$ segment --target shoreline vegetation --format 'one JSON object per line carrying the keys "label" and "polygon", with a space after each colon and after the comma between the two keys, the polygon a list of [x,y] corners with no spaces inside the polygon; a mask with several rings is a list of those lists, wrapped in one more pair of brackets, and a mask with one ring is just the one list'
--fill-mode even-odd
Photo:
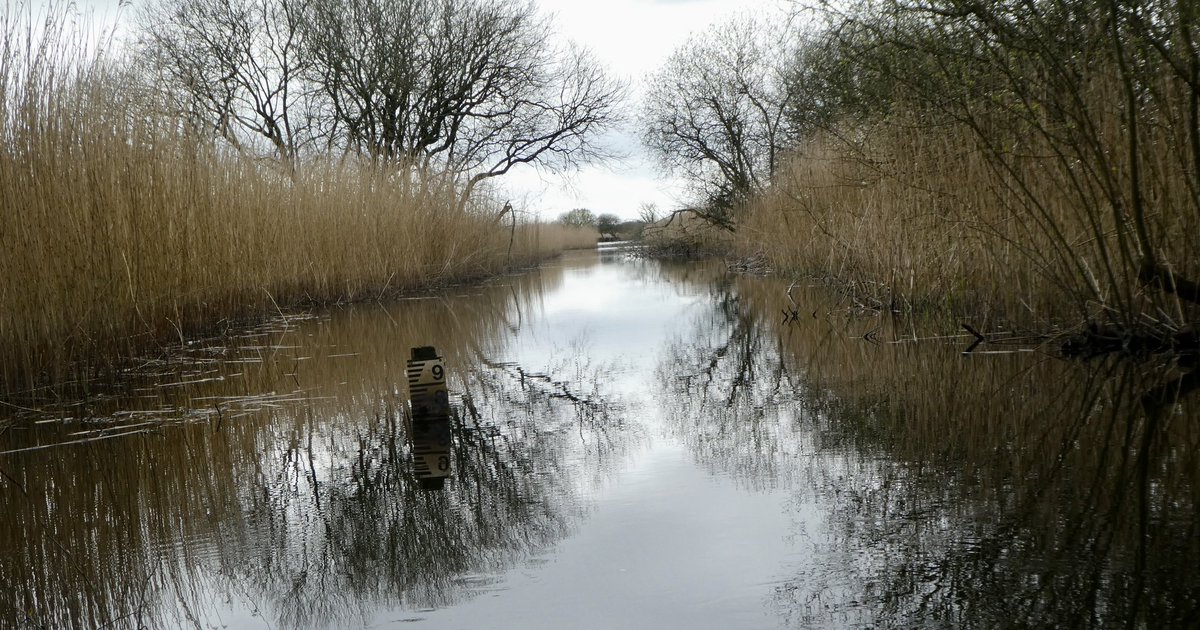
{"label": "shoreline vegetation", "polygon": [[157,112],[146,93],[66,15],[51,8],[40,28],[12,8],[0,12],[0,239],[0,388],[7,395],[68,382],[84,382],[154,348],[222,329],[230,322],[257,318],[289,308],[375,299],[467,281],[527,266],[568,248],[595,245],[596,230],[525,221],[479,185],[465,203],[461,181],[418,166],[353,157],[297,159],[299,178],[273,161],[235,151],[226,143],[197,133],[181,118]]}
{"label": "shoreline vegetation", "polygon": [[[952,0],[821,3],[781,27],[747,18],[716,26],[682,47],[653,79],[641,118],[644,141],[666,168],[692,182],[699,202],[688,214],[712,225],[702,238],[723,244],[726,255],[767,265],[781,275],[833,285],[876,311],[934,316],[983,331],[1031,331],[1055,337],[1066,354],[1087,356],[1115,352],[1196,351],[1200,303],[1200,106],[1200,15],[1189,3],[1091,1],[978,3]],[[712,62],[703,69],[689,62],[701,51]]]}

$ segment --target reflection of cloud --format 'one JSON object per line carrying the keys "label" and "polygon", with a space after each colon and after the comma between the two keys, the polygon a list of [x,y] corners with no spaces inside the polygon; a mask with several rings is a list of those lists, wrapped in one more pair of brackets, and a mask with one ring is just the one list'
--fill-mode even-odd
{"label": "reflection of cloud", "polygon": [[[454,426],[453,477],[444,493],[419,493],[410,475],[411,454],[400,426],[405,359],[414,345],[434,345],[443,353],[455,382],[464,390],[475,354],[502,352],[513,317],[529,310],[560,277],[550,269],[460,293],[381,304],[353,304],[328,315],[283,317],[178,348],[167,357],[149,359],[111,388],[89,382],[89,405],[67,398],[42,421],[31,416],[27,430],[0,432],[0,452],[73,437],[68,433],[155,421],[154,439],[125,438],[46,451],[0,455],[0,585],[0,620],[26,620],[29,627],[169,627],[217,622],[243,628],[267,618],[273,627],[316,627],[379,606],[429,607],[473,596],[465,577],[510,565],[564,538],[582,513],[581,475],[568,459],[588,457],[579,430],[537,431],[548,418],[562,417],[576,428],[576,406],[560,398],[472,386],[473,423]],[[88,421],[63,421],[64,411],[89,413]],[[621,423],[603,422],[615,442]]]}
{"label": "reflection of cloud", "polygon": [[653,278],[638,276],[630,280],[631,265],[600,265],[589,268],[565,270],[557,290],[543,298],[542,307],[547,329],[529,331],[520,351],[532,362],[540,361],[551,352],[554,340],[583,338],[604,339],[604,345],[591,348],[591,355],[607,360],[648,360],[661,347],[675,325],[685,322],[687,314],[700,299],[697,295],[664,294]]}

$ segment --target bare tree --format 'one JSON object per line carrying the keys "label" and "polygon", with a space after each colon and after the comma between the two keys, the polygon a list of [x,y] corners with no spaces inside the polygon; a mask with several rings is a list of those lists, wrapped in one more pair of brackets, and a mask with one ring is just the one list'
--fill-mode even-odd
{"label": "bare tree", "polygon": [[754,193],[760,192],[771,179],[794,132],[787,111],[794,98],[792,83],[787,80],[786,45],[774,30],[752,19],[744,18],[723,23],[689,40],[671,56],[661,69],[651,76],[641,115],[642,140],[666,170],[686,177],[704,195],[708,215],[723,227],[732,228],[730,211]]}
{"label": "bare tree", "polygon": [[459,180],[462,204],[482,181],[505,174],[519,164],[534,163],[552,170],[566,169],[604,155],[592,138],[617,120],[617,106],[623,97],[623,86],[606,75],[587,52],[577,49],[561,50],[552,44],[550,22],[537,14],[531,2],[510,3],[499,0],[421,0],[406,2],[395,0],[316,0],[306,30],[336,140],[348,150],[382,161],[408,160],[418,166],[448,173]]}
{"label": "bare tree", "polygon": [[602,237],[606,235],[611,237],[616,238],[618,229],[621,222],[619,217],[611,213],[602,213],[596,217],[596,227]]}
{"label": "bare tree", "polygon": [[658,205],[653,202],[645,202],[639,205],[639,220],[647,224],[651,224],[655,222],[659,219]]}
{"label": "bare tree", "polygon": [[309,68],[308,57],[303,53],[299,30],[310,0],[157,0],[146,5],[140,14],[138,49],[149,75],[176,111],[200,129],[211,130],[241,151],[256,154],[266,153],[280,160],[292,172],[301,149],[315,138],[310,117],[312,90],[302,79]]}
{"label": "bare tree", "polygon": [[[1047,246],[1025,250],[1065,292],[1077,295],[1084,310],[1088,302],[1105,305],[1104,316],[1130,328],[1140,327],[1143,307],[1158,313],[1181,310],[1164,293],[1194,304],[1200,303],[1200,281],[1192,242],[1200,215],[1200,50],[1195,38],[1200,17],[1193,3],[1162,0],[1127,2],[1120,0],[999,0],[983,3],[966,0],[883,0],[848,11],[833,9],[840,17],[835,33],[843,57],[863,73],[893,84],[909,105],[921,107],[930,127],[957,126],[970,132],[997,175],[1018,202],[1012,217],[1026,234],[1037,234]],[[1037,185],[1048,173],[1061,184],[1056,188]],[[1070,213],[1052,211],[1064,199]]]}
{"label": "bare tree", "polygon": [[597,217],[591,210],[584,208],[576,208],[564,213],[559,217],[558,221],[564,225],[580,227],[592,226],[596,225]]}
{"label": "bare tree", "polygon": [[525,163],[558,172],[606,156],[594,139],[616,121],[625,87],[607,75],[585,50],[555,46],[549,18],[538,15],[532,3],[491,0],[151,0],[141,15],[139,47],[154,82],[174,109],[199,129],[213,132],[243,152],[270,155],[284,161],[292,172],[298,155],[310,149],[365,157],[393,168],[411,168],[448,177],[457,187],[462,208],[480,184]]}

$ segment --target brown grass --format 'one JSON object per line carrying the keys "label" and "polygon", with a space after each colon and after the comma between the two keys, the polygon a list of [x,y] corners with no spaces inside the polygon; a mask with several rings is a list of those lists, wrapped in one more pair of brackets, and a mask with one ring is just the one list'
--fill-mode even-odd
{"label": "brown grass", "polygon": [[0,22],[0,134],[0,317],[0,390],[68,379],[170,339],[178,340],[227,319],[252,317],[297,303],[369,300],[394,292],[475,278],[585,243],[588,237],[525,224],[510,234],[507,216],[496,221],[494,204],[483,198],[464,211],[456,210],[452,186],[422,173],[385,172],[355,163],[333,165],[311,160],[294,182],[268,163],[248,160],[184,132],[181,122],[150,115],[109,57],[87,53],[86,37],[52,13],[44,27],[30,27],[28,17],[6,12]]}
{"label": "brown grass", "polygon": [[569,226],[554,222],[540,222],[526,225],[518,225],[518,248],[522,251],[527,251],[540,256],[551,255],[567,250],[595,248],[599,239],[599,232],[593,226]]}
{"label": "brown grass", "polygon": [[680,210],[643,227],[641,241],[652,255],[664,257],[683,257],[713,255],[729,251],[733,247],[734,239],[729,232],[714,226],[690,210]]}
{"label": "brown grass", "polygon": [[[775,188],[753,204],[739,229],[740,245],[746,254],[764,254],[779,270],[789,274],[813,276],[854,287],[859,296],[878,306],[899,307],[971,299],[982,312],[990,311],[1005,294],[1039,309],[1045,302],[1026,293],[1014,293],[1003,284],[1011,279],[996,275],[1001,268],[1018,273],[1029,271],[1026,263],[1014,270],[1011,258],[991,249],[996,243],[971,226],[954,207],[992,206],[987,189],[964,190],[962,183],[986,176],[987,168],[980,157],[944,139],[935,144],[897,131],[886,139],[878,139],[862,154],[849,154],[835,142],[816,140],[780,174]],[[953,153],[956,167],[952,172],[941,168]],[[896,159],[900,155],[911,156],[903,161]]]}
{"label": "brown grass", "polygon": [[[1138,280],[1141,257],[1127,212],[1133,187],[1127,133],[1117,98],[1119,87],[1114,80],[1088,88],[1084,107],[1096,126],[1101,158],[1083,154],[1077,146],[1052,145],[1029,124],[982,114],[979,120],[990,126],[978,132],[916,106],[900,106],[886,118],[811,139],[777,175],[773,189],[751,204],[739,229],[739,245],[745,253],[764,253],[778,269],[791,274],[815,276],[852,287],[869,302],[902,310],[932,308],[972,318],[1045,326],[1047,322],[1115,319],[1172,330],[1194,319],[1188,305]],[[1200,272],[1193,241],[1200,230],[1200,214],[1190,191],[1194,175],[1187,160],[1186,125],[1147,124],[1140,130],[1140,194],[1145,200],[1154,254],[1177,275],[1194,279]],[[1186,99],[1163,100],[1146,118],[1164,121],[1180,119],[1185,113],[1170,109]]]}

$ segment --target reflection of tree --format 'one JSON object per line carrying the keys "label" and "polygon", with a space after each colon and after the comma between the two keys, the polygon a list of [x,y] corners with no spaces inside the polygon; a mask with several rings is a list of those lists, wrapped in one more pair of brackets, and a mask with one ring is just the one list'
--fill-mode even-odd
{"label": "reflection of tree", "polygon": [[1200,453],[1195,405],[1180,399],[1200,384],[1190,366],[1114,363],[1074,364],[1026,353],[964,359],[956,348],[928,344],[870,344],[850,328],[874,329],[876,322],[808,320],[783,325],[772,315],[784,289],[769,282],[734,280],[714,284],[712,304],[664,356],[658,372],[673,428],[703,464],[763,484],[789,476],[796,481],[798,505],[814,507],[824,513],[824,527],[798,532],[814,543],[813,555],[795,563],[794,576],[776,589],[775,603],[792,625],[811,627],[834,625],[902,627],[1189,626],[1200,616],[1200,583],[1192,572],[1200,561]]}
{"label": "reflection of tree", "polygon": [[[610,452],[623,448],[626,426],[602,388],[603,370],[581,363],[552,367],[553,380],[510,364],[493,370],[476,364],[479,353],[500,352],[505,326],[535,304],[545,280],[536,275],[513,279],[513,285],[477,288],[474,295],[351,308],[333,318],[313,317],[245,339],[188,350],[221,358],[200,363],[178,356],[154,368],[203,371],[206,381],[159,391],[148,404],[156,418],[178,409],[169,426],[145,436],[0,456],[0,627],[116,627],[207,626],[229,605],[252,607],[275,627],[316,627],[384,607],[437,607],[471,596],[488,585],[486,575],[509,566],[564,537],[586,508],[577,492],[587,483],[577,462],[593,456],[601,439]],[[454,388],[462,394],[453,423],[453,476],[441,492],[422,492],[413,480],[400,409],[408,348],[431,343],[445,352]],[[57,441],[79,427],[73,424],[39,430],[25,426],[1,437],[0,452],[36,440]],[[111,396],[88,403],[99,412],[82,425],[120,427],[131,401]],[[205,415],[190,416],[196,407],[220,407]]]}
{"label": "reflection of tree", "polygon": [[759,312],[745,307],[729,279],[712,284],[710,308],[698,314],[685,328],[692,337],[678,339],[669,345],[657,371],[664,390],[665,416],[702,465],[731,473],[740,481],[752,486],[775,485],[778,476],[788,471],[787,463],[800,449],[799,437],[790,434],[791,410],[788,405],[794,397],[792,378],[781,355],[781,339],[772,336]]}
{"label": "reflection of tree", "polygon": [[[465,389],[464,408],[470,421],[477,424],[486,419],[474,401],[480,394],[505,401],[506,406],[518,414],[517,418],[508,417],[495,419],[519,431],[510,439],[525,440],[545,439],[549,436],[573,436],[571,447],[580,453],[578,457],[555,460],[576,465],[572,471],[543,471],[546,462],[529,462],[525,469],[531,474],[553,474],[567,478],[587,471],[603,476],[609,474],[627,450],[630,441],[638,435],[638,428],[625,420],[623,406],[604,390],[602,383],[609,375],[609,368],[595,365],[583,354],[573,353],[567,359],[551,364],[543,371],[529,370],[518,364],[484,361],[473,375],[473,385]],[[536,419],[536,422],[521,422],[520,418]]]}
{"label": "reflection of tree", "polygon": [[[330,472],[328,478],[309,482],[304,459],[313,447],[302,443],[298,452],[282,457],[294,470],[282,472],[298,484],[297,490],[256,505],[255,517],[272,523],[269,539],[255,542],[250,548],[279,549],[272,559],[281,565],[266,574],[257,571],[241,576],[238,582],[256,585],[264,598],[274,597],[282,626],[295,627],[319,625],[345,616],[351,606],[430,608],[447,606],[480,586],[473,576],[495,572],[561,539],[585,507],[576,499],[577,471],[571,467],[574,452],[589,443],[576,436],[607,435],[610,449],[622,427],[599,388],[599,373],[591,373],[587,398],[578,397],[564,384],[506,363],[505,369],[474,370],[461,384],[469,393],[454,418],[453,475],[443,492],[422,492],[409,476],[406,447],[395,411],[355,435],[324,436],[328,459],[345,463],[345,472]],[[321,519],[304,518],[304,514],[321,514]]]}
{"label": "reflection of tree", "polygon": [[[335,431],[317,437],[313,446],[303,441],[269,459],[284,462],[277,474],[291,481],[294,490],[252,502],[251,519],[268,524],[264,536],[231,557],[226,574],[236,574],[235,582],[251,586],[276,612],[284,627],[308,627],[332,622],[359,607],[439,608],[471,594],[470,576],[503,568],[566,535],[581,508],[573,499],[572,480],[561,459],[572,448],[558,436],[527,429],[541,419],[477,387],[473,406],[508,420],[502,424],[460,418],[454,423],[453,477],[442,492],[423,492],[411,477],[402,424],[394,411],[380,421],[359,427],[354,434]],[[269,557],[274,566],[238,572],[238,558],[257,549],[273,550]],[[329,463],[324,474],[312,473],[307,458],[314,449]],[[546,411],[561,414],[552,404]]]}

